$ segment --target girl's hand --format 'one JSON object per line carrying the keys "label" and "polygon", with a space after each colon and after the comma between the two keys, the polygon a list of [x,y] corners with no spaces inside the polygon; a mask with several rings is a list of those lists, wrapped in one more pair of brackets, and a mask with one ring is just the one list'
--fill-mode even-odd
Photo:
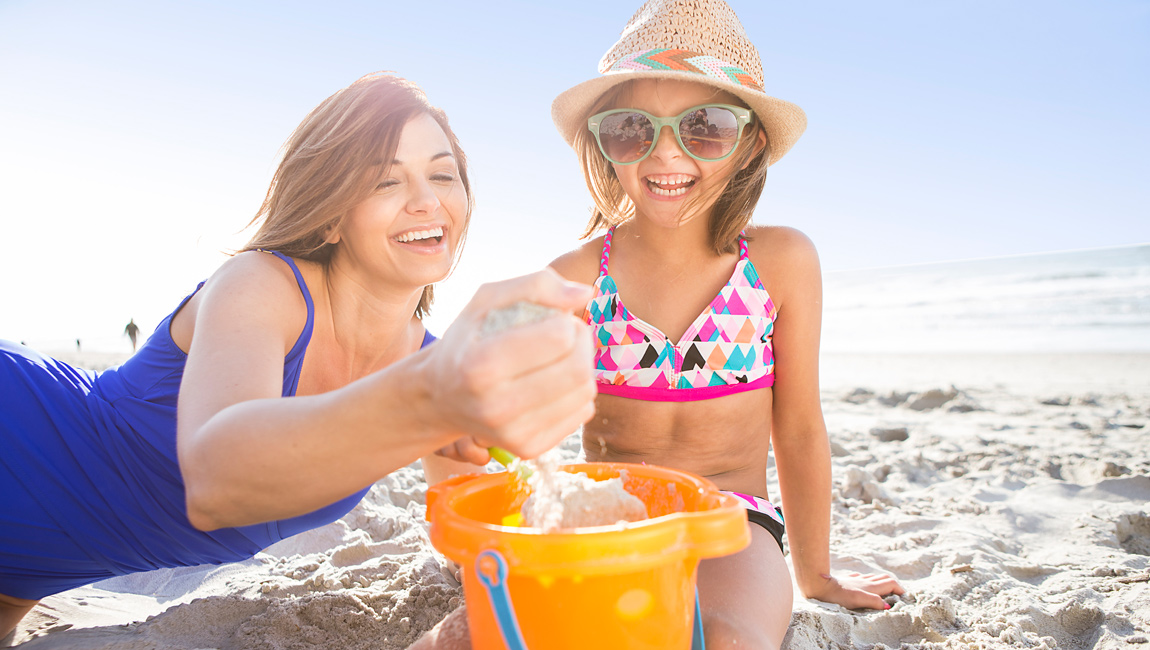
{"label": "girl's hand", "polygon": [[486,465],[491,459],[487,447],[481,446],[472,438],[468,436],[464,436],[445,446],[436,451],[436,455],[456,461],[482,466]]}
{"label": "girl's hand", "polygon": [[829,575],[821,575],[826,581],[823,589],[816,593],[808,594],[808,597],[830,603],[837,604],[849,609],[890,609],[889,605],[883,601],[882,596],[890,594],[902,595],[906,592],[893,576],[885,574],[862,574],[853,572],[837,578]]}
{"label": "girl's hand", "polygon": [[[524,458],[533,458],[552,448],[593,416],[596,393],[593,372],[594,342],[587,326],[569,314],[582,309],[591,298],[591,287],[566,281],[550,268],[519,278],[482,286],[439,342],[428,349],[426,380],[438,425],[458,435],[458,439],[437,453],[450,458],[483,465],[488,459],[486,447],[500,446]],[[558,309],[562,314],[481,338],[478,331],[488,311],[523,300]]]}

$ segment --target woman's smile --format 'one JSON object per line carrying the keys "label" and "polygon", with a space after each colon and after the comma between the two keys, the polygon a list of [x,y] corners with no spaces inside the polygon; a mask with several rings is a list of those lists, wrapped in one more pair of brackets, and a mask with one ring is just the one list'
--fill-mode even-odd
{"label": "woman's smile", "polygon": [[445,228],[441,225],[428,226],[424,225],[404,232],[391,238],[396,243],[405,249],[409,249],[420,254],[436,254],[447,251],[445,240]]}

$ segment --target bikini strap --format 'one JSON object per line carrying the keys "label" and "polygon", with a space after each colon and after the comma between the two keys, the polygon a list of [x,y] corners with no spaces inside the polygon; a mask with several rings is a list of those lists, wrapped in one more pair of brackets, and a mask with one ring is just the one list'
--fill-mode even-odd
{"label": "bikini strap", "polygon": [[740,260],[745,260],[749,259],[749,251],[747,242],[745,234],[745,231],[742,231],[739,236]]}
{"label": "bikini strap", "polygon": [[608,230],[604,237],[603,247],[601,256],[599,276],[602,277],[608,275],[608,265],[612,240],[615,226],[611,226]]}

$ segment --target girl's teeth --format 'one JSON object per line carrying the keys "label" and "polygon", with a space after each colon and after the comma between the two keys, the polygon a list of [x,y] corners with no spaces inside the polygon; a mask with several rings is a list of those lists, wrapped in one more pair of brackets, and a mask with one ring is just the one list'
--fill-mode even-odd
{"label": "girl's teeth", "polygon": [[653,185],[650,189],[654,194],[662,196],[679,196],[685,194],[689,188],[683,187],[671,190],[663,188],[657,185]]}
{"label": "girl's teeth", "polygon": [[651,176],[647,177],[647,180],[653,183],[664,185],[671,185],[687,183],[693,180],[693,177],[685,174],[676,174],[657,177]]}
{"label": "girl's teeth", "polygon": [[650,189],[654,194],[662,196],[679,196],[685,194],[689,189],[693,183],[694,179],[692,176],[681,174],[656,177],[647,177]]}

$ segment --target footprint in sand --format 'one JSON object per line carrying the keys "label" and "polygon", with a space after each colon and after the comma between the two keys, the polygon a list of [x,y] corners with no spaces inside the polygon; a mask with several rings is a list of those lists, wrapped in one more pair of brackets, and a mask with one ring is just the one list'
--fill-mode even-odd
{"label": "footprint in sand", "polygon": [[1150,556],[1150,515],[1144,512],[1119,516],[1116,521],[1116,534],[1120,545],[1126,552],[1139,555]]}

